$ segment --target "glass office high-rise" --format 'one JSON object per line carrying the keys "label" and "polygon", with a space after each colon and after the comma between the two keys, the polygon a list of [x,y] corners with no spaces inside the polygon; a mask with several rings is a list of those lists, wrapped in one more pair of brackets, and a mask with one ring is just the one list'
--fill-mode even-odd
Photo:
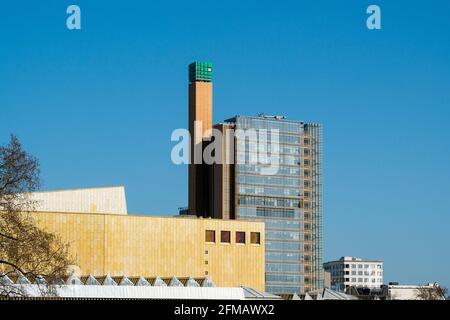
{"label": "glass office high-rise", "polygon": [[[321,129],[320,125],[287,120],[282,117],[259,116],[255,117],[243,117],[239,116],[226,121],[234,124],[235,130],[267,130],[268,143],[264,145],[254,140],[249,136],[241,140],[237,139],[235,145],[235,154],[237,161],[235,165],[235,218],[243,220],[258,220],[265,221],[266,229],[266,291],[274,293],[297,293],[323,288],[322,251],[322,144]],[[276,174],[261,174],[266,165],[249,161],[261,148],[270,153],[277,149],[279,153],[279,164]],[[273,148],[275,139],[271,135],[272,128],[278,130],[278,148]]]}

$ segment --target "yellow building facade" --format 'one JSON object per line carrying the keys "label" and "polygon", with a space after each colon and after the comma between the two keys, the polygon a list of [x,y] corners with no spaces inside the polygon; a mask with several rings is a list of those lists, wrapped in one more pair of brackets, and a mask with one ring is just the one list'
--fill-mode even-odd
{"label": "yellow building facade", "polygon": [[244,221],[192,218],[83,213],[34,212],[38,226],[47,231],[59,235],[62,240],[69,245],[69,251],[75,263],[81,270],[81,274],[97,276],[107,275],[114,276],[174,277],[210,278],[217,287],[230,287],[245,286],[263,291],[265,286],[264,235],[264,223]]}

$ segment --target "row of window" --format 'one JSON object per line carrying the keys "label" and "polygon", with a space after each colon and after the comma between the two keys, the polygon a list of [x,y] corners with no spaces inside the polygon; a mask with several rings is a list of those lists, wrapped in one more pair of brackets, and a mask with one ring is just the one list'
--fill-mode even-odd
{"label": "row of window", "polygon": [[[260,154],[255,153],[251,153],[247,151],[243,151],[241,152],[237,152],[236,159],[237,163],[240,164],[244,164],[248,163],[250,164],[254,164],[258,163],[258,159],[261,160],[262,155]],[[272,156],[273,158],[275,155],[278,159],[277,163],[283,165],[299,165],[301,164],[299,156],[289,155],[269,154],[266,156]]]}
{"label": "row of window", "polygon": [[288,231],[274,231],[266,230],[266,237],[269,241],[269,239],[280,240],[299,240],[300,238],[300,232]]}
{"label": "row of window", "polygon": [[265,258],[266,256],[266,261],[300,261],[300,254],[295,253],[275,252],[266,252]]}
{"label": "row of window", "polygon": [[366,264],[360,263],[358,264],[344,264],[346,265],[338,264],[332,264],[328,266],[328,269],[342,269],[343,267],[346,268],[357,269],[370,269],[368,268],[376,269],[374,268],[380,269],[382,268],[382,264]]}
{"label": "row of window", "polygon": [[[237,231],[236,233],[235,231],[235,243],[241,244],[245,244],[246,242],[246,232],[241,231]],[[216,241],[216,231],[214,230],[206,230],[205,233],[205,240],[206,242],[215,243]],[[220,231],[220,242],[223,243],[231,243],[231,232],[229,231],[222,231],[224,230]],[[260,233],[258,232],[250,232],[250,243],[253,244],[260,244]]]}
{"label": "row of window", "polygon": [[238,128],[243,129],[253,128],[254,129],[277,129],[281,132],[290,132],[298,134],[302,133],[304,125],[299,122],[293,122],[274,120],[269,119],[265,118],[261,119],[244,117],[240,117],[236,119]]}
{"label": "row of window", "polygon": [[253,184],[264,185],[289,186],[293,186],[295,187],[300,185],[300,181],[299,178],[290,178],[274,176],[251,175],[246,175],[238,174],[238,183],[246,184],[250,184],[255,185]]}
{"label": "row of window", "polygon": [[256,216],[259,217],[266,217],[285,218],[299,218],[299,212],[295,210],[272,209],[270,209],[272,208],[257,208],[256,211]]}
{"label": "row of window", "polygon": [[[286,175],[290,176],[293,175],[297,176],[300,175],[300,168],[296,166],[293,167],[289,166],[285,166],[279,165],[277,174],[280,175]],[[249,164],[238,164],[238,172],[241,173],[260,173],[261,171],[261,165]]]}
{"label": "row of window", "polygon": [[235,135],[237,141],[236,145],[239,147],[245,141],[251,141],[252,144],[256,144],[256,141],[259,137],[259,141],[263,141],[266,143],[272,143],[272,141],[276,143],[284,143],[298,145],[301,143],[299,135],[287,135],[282,133],[278,135],[275,131],[270,131],[266,132],[265,136],[263,138],[264,132],[248,131],[247,130],[246,135]]}
{"label": "row of window", "polygon": [[382,276],[382,272],[380,271],[376,272],[375,270],[370,270],[372,271],[351,271],[351,274],[350,271],[348,271],[342,272],[344,271],[331,271],[331,275],[335,277],[347,275],[358,275],[363,276],[361,275],[370,276]]}
{"label": "row of window", "polygon": [[259,206],[278,207],[287,207],[294,208],[298,207],[299,203],[300,202],[296,199],[277,198],[246,196],[239,196],[238,199],[238,204],[241,205],[255,205]]}
{"label": "row of window", "polygon": [[300,223],[299,221],[291,220],[279,220],[267,219],[266,218],[265,223],[267,229],[291,229],[296,230],[300,229]]}
{"label": "row of window", "polygon": [[268,137],[267,141],[259,139],[261,140],[256,141],[254,136],[250,139],[246,139],[245,142],[242,140],[237,141],[236,145],[239,151],[258,152],[256,151],[263,152],[268,152],[272,153],[273,152],[279,154],[299,154],[301,151],[301,147],[298,145],[288,145],[279,143],[275,140],[277,136],[273,136],[275,139],[271,139]]}
{"label": "row of window", "polygon": [[259,195],[278,196],[285,196],[298,197],[300,194],[300,190],[297,188],[275,187],[268,187],[260,186],[258,187],[250,185],[243,185],[239,184],[238,190],[239,194]]}
{"label": "row of window", "polygon": [[299,283],[301,279],[302,278],[298,275],[274,275],[270,274],[265,277],[267,282],[282,282],[295,283]]}
{"label": "row of window", "polygon": [[298,263],[292,263],[288,264],[284,263],[266,263],[266,271],[269,272],[285,272],[296,273],[300,273],[301,267],[302,266]]}
{"label": "row of window", "polygon": [[[369,282],[369,278],[351,278],[351,282],[355,282],[366,283],[370,282],[373,283],[380,283],[382,282],[381,278],[372,278]],[[345,278],[345,281],[348,282],[350,281],[350,278]]]}

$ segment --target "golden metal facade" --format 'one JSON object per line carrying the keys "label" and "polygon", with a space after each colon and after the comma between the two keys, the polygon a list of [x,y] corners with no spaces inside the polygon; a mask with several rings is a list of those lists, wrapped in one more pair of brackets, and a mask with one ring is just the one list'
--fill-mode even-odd
{"label": "golden metal facade", "polygon": [[[71,253],[82,274],[121,276],[170,277],[209,277],[217,286],[226,287],[247,286],[263,291],[265,283],[264,274],[264,223],[257,222],[188,218],[156,217],[124,215],[72,213],[37,212],[34,215],[39,226],[46,230],[57,234],[69,244]],[[231,231],[231,243],[226,244],[221,243],[221,231]],[[206,230],[215,230],[216,243],[206,242],[205,236]],[[246,235],[246,244],[236,244],[236,231],[243,231]],[[259,232],[262,240],[259,245],[251,244],[251,232]]]}

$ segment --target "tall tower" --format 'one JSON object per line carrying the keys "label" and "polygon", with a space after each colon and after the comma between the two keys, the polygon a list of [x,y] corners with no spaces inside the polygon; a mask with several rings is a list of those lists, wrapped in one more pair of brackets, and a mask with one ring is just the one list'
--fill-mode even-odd
{"label": "tall tower", "polygon": [[[272,130],[278,130],[277,140],[272,142],[278,146],[279,152],[278,169],[276,173],[269,175],[262,174],[262,169],[268,165],[261,163],[249,163],[250,154],[258,150],[268,150],[269,146],[262,141],[249,138],[237,139],[234,148],[235,159],[241,159],[241,163],[237,162],[232,169],[231,180],[225,173],[218,178],[223,180],[223,185],[229,185],[232,202],[229,207],[236,220],[265,221],[265,235],[266,291],[274,294],[301,293],[323,288],[322,245],[322,131],[320,125],[301,121],[288,120],[283,117],[258,115],[260,116],[238,116],[224,121],[229,125],[234,125],[235,130]],[[226,203],[225,194],[222,198],[218,197],[219,204]],[[228,207],[222,206],[223,217],[226,217]],[[228,178],[230,183],[226,184]]]}
{"label": "tall tower", "polygon": [[206,144],[210,139],[212,126],[212,64],[208,62],[194,62],[189,65],[189,130],[191,137],[190,160],[188,176],[189,176],[188,214],[200,216],[206,216],[210,215],[211,206],[209,193],[210,191],[210,167],[203,163],[202,157],[204,148]]}

